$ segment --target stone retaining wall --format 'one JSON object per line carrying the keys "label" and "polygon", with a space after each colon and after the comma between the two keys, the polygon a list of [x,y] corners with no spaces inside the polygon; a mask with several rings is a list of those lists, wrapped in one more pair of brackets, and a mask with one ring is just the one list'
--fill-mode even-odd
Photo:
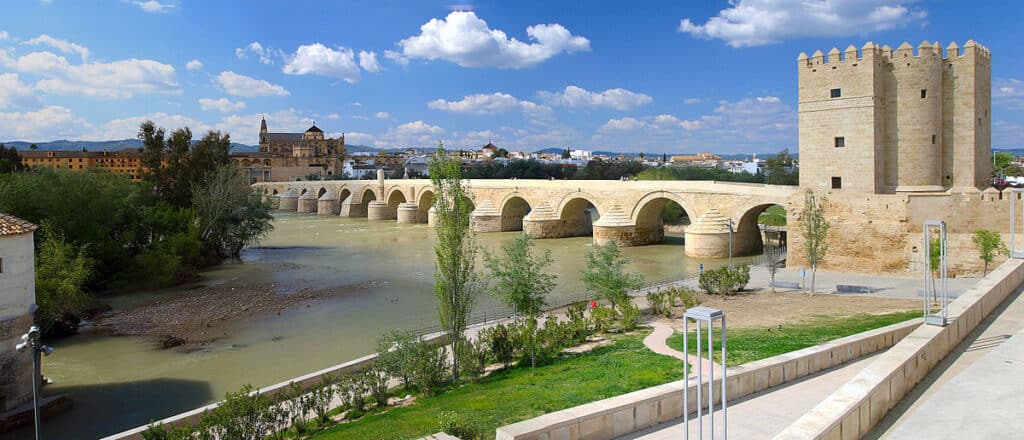
{"label": "stone retaining wall", "polygon": [[[496,440],[610,439],[683,417],[683,381],[665,384],[543,415],[539,417],[498,428],[496,432]],[[920,318],[831,341],[827,343],[729,368],[726,379],[728,398],[732,400],[782,384],[793,381],[891,347],[921,324]],[[689,402],[688,413],[697,410],[696,379],[687,390]],[[720,402],[720,379],[716,379],[713,385],[715,391],[714,402]],[[706,408],[706,400],[699,403]]]}
{"label": "stone retaining wall", "polygon": [[927,325],[919,327],[888,351],[880,356],[849,382],[828,397],[778,435],[775,439],[858,439],[872,428],[984,319],[1024,282],[1024,260],[1009,259],[949,305],[950,324],[944,327]]}

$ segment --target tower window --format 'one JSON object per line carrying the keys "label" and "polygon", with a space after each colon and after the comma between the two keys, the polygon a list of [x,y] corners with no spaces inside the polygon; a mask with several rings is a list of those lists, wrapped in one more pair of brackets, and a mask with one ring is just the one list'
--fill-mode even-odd
{"label": "tower window", "polygon": [[0,274],[2,274],[4,269],[3,264],[3,260],[4,259],[0,258]]}
{"label": "tower window", "polygon": [[933,134],[931,138],[931,142],[933,145],[937,143],[937,135],[935,135]]}
{"label": "tower window", "polygon": [[833,98],[837,98],[841,97],[841,89],[839,88],[835,88],[830,90],[830,97]]}
{"label": "tower window", "polygon": [[834,140],[834,147],[837,148],[841,148],[845,147],[845,137],[835,137]]}
{"label": "tower window", "polygon": [[831,188],[834,189],[841,189],[842,183],[841,177],[832,177],[831,180]]}
{"label": "tower window", "polygon": [[926,98],[927,94],[927,90],[925,89],[921,89],[920,94],[922,99]]}

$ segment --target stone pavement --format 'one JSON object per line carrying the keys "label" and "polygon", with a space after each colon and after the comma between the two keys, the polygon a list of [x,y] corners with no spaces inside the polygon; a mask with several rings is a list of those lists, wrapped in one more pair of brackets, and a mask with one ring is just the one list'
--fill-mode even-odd
{"label": "stone pavement", "polygon": [[[1014,293],[984,321],[886,416],[865,438],[945,438],[941,435],[922,435],[931,431],[930,425],[944,427],[947,438],[991,438],[1000,436],[983,434],[986,429],[1004,429],[1002,437],[1017,438],[1024,429],[1019,419],[1003,418],[994,423],[992,417],[1014,410],[1017,415],[1024,403],[1024,359],[1024,295],[1021,289]],[[1016,396],[1006,394],[1015,389]]]}
{"label": "stone pavement", "polygon": [[[652,333],[645,338],[643,342],[645,346],[655,353],[673,357],[680,360],[684,359],[684,353],[666,345],[666,339],[672,335],[675,330],[664,320],[656,320],[649,323],[653,328]],[[712,367],[717,372],[721,372],[721,365],[711,362],[693,355],[686,355],[685,358],[691,365],[700,365],[703,375],[709,375]],[[696,374],[695,372],[690,374]]]}
{"label": "stone pavement", "polygon": [[[728,438],[743,439],[770,438],[780,432],[857,374],[860,370],[873,361],[874,356],[870,356],[809,377],[802,380],[763,391],[728,404]],[[684,438],[684,423],[679,419],[674,421],[662,424],[622,437],[624,439],[663,440]],[[715,421],[718,426],[715,437],[722,438],[722,413],[718,409],[715,413]],[[697,439],[697,421],[694,412],[691,416],[689,433],[691,438]],[[706,413],[703,418],[705,434],[709,434],[708,417]]]}

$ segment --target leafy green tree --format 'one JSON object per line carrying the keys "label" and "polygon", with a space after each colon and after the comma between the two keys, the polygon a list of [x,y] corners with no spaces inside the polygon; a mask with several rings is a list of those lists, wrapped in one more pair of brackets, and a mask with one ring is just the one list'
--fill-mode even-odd
{"label": "leafy green tree", "polygon": [[1003,178],[1009,176],[1024,176],[1024,169],[1016,163],[1016,158],[1012,153],[1006,152],[998,152],[994,154],[993,165],[993,177]]}
{"label": "leafy green tree", "polygon": [[503,148],[498,148],[495,153],[495,157],[503,158],[507,158],[509,153],[507,149]]}
{"label": "leafy green tree", "polygon": [[563,159],[567,159],[571,158],[571,154],[569,148],[565,148],[562,153],[561,158]]}
{"label": "leafy green tree", "polygon": [[269,205],[263,201],[260,195],[251,191],[242,170],[232,165],[223,165],[205,179],[193,194],[192,204],[195,210],[199,234],[208,250],[221,258],[238,258],[243,247],[259,240],[273,229]]}
{"label": "leafy green tree", "polygon": [[828,199],[824,196],[816,196],[811,189],[806,189],[805,194],[805,201],[801,216],[801,229],[805,253],[812,270],[810,292],[813,296],[815,289],[816,269],[825,260],[828,250],[827,235],[830,225],[825,216],[825,207]]}
{"label": "leafy green tree", "polygon": [[468,323],[468,318],[480,290],[475,264],[477,249],[470,230],[470,214],[472,210],[470,195],[462,180],[460,162],[448,156],[440,143],[436,155],[428,163],[429,174],[435,191],[434,208],[436,212],[436,237],[435,249],[434,293],[436,297],[439,321],[450,342],[453,355],[452,379],[457,381],[459,372],[458,363],[459,346],[464,340],[464,333]]}
{"label": "leafy green tree", "polygon": [[24,170],[25,168],[20,156],[15,147],[6,148],[3,144],[0,144],[0,173],[10,173]]}
{"label": "leafy green tree", "polygon": [[584,285],[599,298],[610,301],[612,309],[621,308],[629,299],[629,291],[640,288],[643,284],[643,277],[640,273],[627,272],[624,267],[631,261],[621,256],[620,249],[616,241],[612,240],[606,245],[595,245],[585,255],[586,268],[581,279]]}
{"label": "leafy green tree", "polygon": [[980,229],[975,231],[972,239],[978,251],[980,259],[984,262],[983,271],[983,276],[987,275],[987,270],[989,266],[998,255],[1008,255],[1009,252],[999,233],[991,230]]}
{"label": "leafy green tree", "polygon": [[33,144],[30,144],[29,148],[31,151],[35,151],[39,148],[38,147],[35,143],[31,143]]}
{"label": "leafy green tree", "polygon": [[77,247],[66,241],[62,233],[51,224],[44,222],[41,229],[42,235],[35,271],[36,301],[39,307],[36,313],[37,321],[44,336],[54,336],[75,333],[79,320],[77,316],[89,301],[84,289],[86,282],[90,278],[93,262],[88,255],[87,246]]}
{"label": "leafy green tree", "polygon": [[406,330],[393,330],[383,334],[378,337],[376,346],[378,357],[374,362],[386,373],[401,380],[403,385],[408,388],[414,372],[413,367],[418,352],[423,349],[424,344],[414,332]]}
{"label": "leafy green tree", "polygon": [[537,256],[532,251],[533,242],[528,235],[523,234],[503,246],[500,255],[494,255],[484,251],[484,259],[493,281],[490,286],[492,296],[526,316],[531,352],[531,368],[536,367],[536,340],[537,318],[545,304],[547,295],[555,288],[557,276],[545,271],[553,261],[549,250]]}

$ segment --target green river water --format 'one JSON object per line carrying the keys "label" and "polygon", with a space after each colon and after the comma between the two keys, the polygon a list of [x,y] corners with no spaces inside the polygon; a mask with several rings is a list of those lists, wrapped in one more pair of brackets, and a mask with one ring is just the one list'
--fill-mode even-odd
{"label": "green river water", "polygon": [[[275,230],[257,247],[244,249],[241,262],[219,266],[203,273],[201,284],[229,286],[240,283],[274,283],[281,295],[303,288],[347,290],[353,286],[363,286],[352,293],[343,293],[273,316],[231,324],[227,337],[216,341],[207,349],[190,353],[155,349],[153,341],[144,338],[103,336],[86,333],[53,342],[56,352],[44,360],[43,374],[55,382],[46,388],[46,394],[68,393],[76,403],[70,411],[44,421],[44,439],[89,439],[109,435],[215,401],[246,384],[262,387],[371,353],[378,333],[393,328],[419,328],[437,323],[432,290],[433,232],[427,225],[400,225],[395,222],[290,213],[275,213]],[[631,268],[653,279],[696,270],[699,263],[715,267],[723,261],[698,261],[684,257],[681,238],[668,237],[662,244],[622,249],[632,261]],[[555,261],[551,270],[559,275],[555,298],[579,295],[583,290],[579,279],[584,255],[593,240],[589,237],[536,240],[536,248],[551,251]],[[115,311],[181,292],[184,288],[120,295],[108,299]],[[480,246],[494,250],[520,232],[477,234]],[[481,297],[477,311],[488,311],[496,305],[490,298]],[[23,429],[14,433],[14,438],[30,438],[31,430]]]}

